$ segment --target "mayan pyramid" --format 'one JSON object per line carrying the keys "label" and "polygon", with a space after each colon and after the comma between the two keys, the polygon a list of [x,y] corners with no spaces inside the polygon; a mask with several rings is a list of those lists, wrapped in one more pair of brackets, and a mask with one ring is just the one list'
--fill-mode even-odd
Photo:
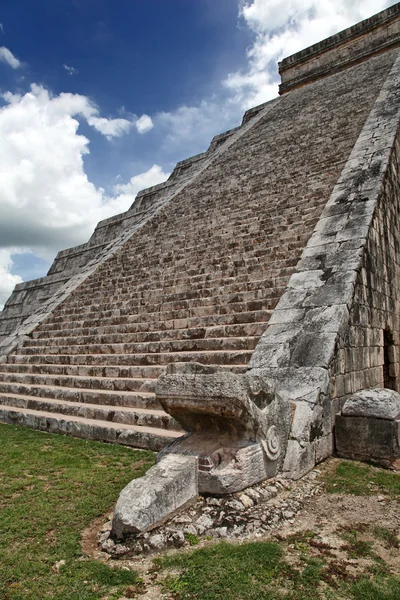
{"label": "mayan pyramid", "polygon": [[333,452],[334,417],[349,394],[374,386],[398,389],[399,363],[400,238],[399,231],[400,3],[375,16],[283,60],[279,66],[281,76],[280,97],[247,111],[240,126],[215,137],[206,152],[178,163],[167,182],[141,191],[129,211],[99,223],[88,243],[59,252],[46,277],[17,285],[0,316],[0,421],[158,451],[183,433],[179,424],[159,406],[154,392],[156,381],[170,363],[202,363],[238,373],[263,371],[278,394],[290,400],[292,413],[291,429],[283,472],[297,478]]}

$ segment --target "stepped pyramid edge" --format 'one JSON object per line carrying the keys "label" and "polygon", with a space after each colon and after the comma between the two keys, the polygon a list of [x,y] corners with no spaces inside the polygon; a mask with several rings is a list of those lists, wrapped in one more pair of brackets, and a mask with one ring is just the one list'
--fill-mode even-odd
{"label": "stepped pyramid edge", "polygon": [[[202,365],[205,373],[233,374],[268,381],[269,390],[291,406],[291,427],[282,473],[297,479],[334,451],[335,416],[350,395],[367,388],[384,387],[399,391],[399,302],[400,244],[399,229],[400,3],[281,62],[281,96],[246,112],[240,126],[213,138],[208,151],[179,162],[166,182],[140,192],[129,210],[99,223],[87,244],[59,252],[46,277],[17,285],[0,316],[0,421],[158,451],[170,443],[177,444],[183,431],[179,420],[162,410],[156,382],[179,371],[181,363]],[[181,369],[190,378],[190,366]]]}

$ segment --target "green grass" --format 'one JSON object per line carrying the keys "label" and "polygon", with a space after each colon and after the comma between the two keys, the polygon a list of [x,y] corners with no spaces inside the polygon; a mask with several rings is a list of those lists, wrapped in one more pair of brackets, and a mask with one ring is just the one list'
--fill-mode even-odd
{"label": "green grass", "polygon": [[380,526],[373,527],[373,534],[375,538],[379,539],[385,543],[386,547],[391,548],[399,548],[400,544],[399,545],[399,540],[394,531],[388,529],[388,528]]}
{"label": "green grass", "polygon": [[194,546],[199,544],[200,540],[198,536],[189,532],[187,533],[185,533],[185,537],[188,542],[189,542],[190,546]]}
{"label": "green grass", "polygon": [[200,549],[189,553],[183,553],[159,558],[154,561],[160,569],[171,569],[180,571],[178,575],[168,575],[162,582],[164,592],[172,594],[178,600],[190,599],[203,600],[317,600],[321,598],[319,588],[321,571],[325,562],[319,558],[302,556],[300,568],[291,566],[285,559],[283,546],[274,542],[254,542],[238,545],[222,542],[207,548]]}
{"label": "green grass", "polygon": [[400,503],[400,476],[399,474],[365,465],[355,462],[347,461],[349,462],[340,462],[335,468],[333,472],[329,473],[325,476],[325,483],[328,493],[339,493],[356,495],[361,496],[368,496],[374,494],[384,494],[393,499],[397,499]]}
{"label": "green grass", "polygon": [[360,535],[360,533],[357,529],[349,527],[341,530],[341,537],[348,543],[343,547],[348,553],[351,558],[360,558],[373,555],[372,550],[373,542],[364,540]]}
{"label": "green grass", "polygon": [[[120,491],[131,479],[143,475],[153,462],[153,452],[135,451],[128,448],[38,432],[23,428],[0,424],[0,600],[98,600],[105,595],[110,598],[133,593],[140,583],[137,573],[110,567],[100,561],[84,559],[80,545],[81,532],[94,518],[104,514],[116,500]],[[55,564],[59,561],[66,561],[57,571]]]}
{"label": "green grass", "polygon": [[400,600],[400,579],[392,576],[378,576],[373,580],[363,577],[349,587],[349,598],[356,600]]}
{"label": "green grass", "polygon": [[178,554],[157,559],[156,563],[163,569],[168,568],[178,569],[183,572],[178,576],[170,576],[165,579],[164,584],[165,591],[173,592],[177,598],[198,598],[204,600],[232,600],[238,598],[253,600],[260,599],[273,600],[274,596],[267,591],[267,586],[281,568],[283,552],[279,545],[275,543],[253,543],[235,546],[223,542],[207,548],[196,550],[190,553]]}
{"label": "green grass", "polygon": [[[351,576],[346,570],[346,565],[334,561],[330,564],[322,558],[302,555],[298,564],[288,563],[284,545],[273,542],[254,542],[238,545],[223,542],[209,547],[155,559],[156,566],[161,572],[160,580],[165,594],[177,600],[400,600],[400,580],[381,569],[370,575],[362,574],[357,577]],[[172,574],[162,576],[165,570],[172,570]]]}

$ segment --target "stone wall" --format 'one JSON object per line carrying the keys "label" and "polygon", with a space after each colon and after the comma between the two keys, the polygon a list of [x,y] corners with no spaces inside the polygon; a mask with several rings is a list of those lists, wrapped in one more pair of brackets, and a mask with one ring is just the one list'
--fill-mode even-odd
{"label": "stone wall", "polygon": [[279,89],[281,94],[299,86],[334,73],[366,59],[377,52],[381,52],[399,44],[400,38],[400,21],[398,17],[400,13],[400,4],[398,3],[385,10],[353,26],[286,58],[278,64],[282,82]]}
{"label": "stone wall", "polygon": [[400,240],[399,233],[400,211],[400,136],[398,133],[385,177],[383,187],[370,228],[362,259],[362,265],[357,275],[355,291],[350,312],[349,327],[339,340],[338,349],[333,366],[333,414],[339,411],[348,395],[367,388],[386,387],[399,391],[399,353],[400,329],[399,325],[400,309]]}
{"label": "stone wall", "polygon": [[276,391],[292,400],[294,414],[290,440],[284,470],[292,476],[299,477],[332,452],[334,419],[336,413],[349,394],[365,387],[384,385],[384,329],[391,337],[391,344],[386,353],[389,361],[387,377],[392,377],[395,385],[397,375],[399,257],[398,144],[396,137],[400,114],[400,61],[398,57],[369,116],[316,227],[265,332],[254,352],[249,367],[261,371],[274,382]]}

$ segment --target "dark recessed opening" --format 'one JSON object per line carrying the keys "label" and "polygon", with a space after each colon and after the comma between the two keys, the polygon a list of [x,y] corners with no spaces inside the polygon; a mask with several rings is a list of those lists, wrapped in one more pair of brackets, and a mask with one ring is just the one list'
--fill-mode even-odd
{"label": "dark recessed opening", "polygon": [[392,361],[394,353],[394,344],[393,337],[392,333],[388,330],[384,330],[384,362],[383,369],[384,387],[393,390],[397,390],[396,378],[393,374],[394,370],[394,364],[392,367]]}

